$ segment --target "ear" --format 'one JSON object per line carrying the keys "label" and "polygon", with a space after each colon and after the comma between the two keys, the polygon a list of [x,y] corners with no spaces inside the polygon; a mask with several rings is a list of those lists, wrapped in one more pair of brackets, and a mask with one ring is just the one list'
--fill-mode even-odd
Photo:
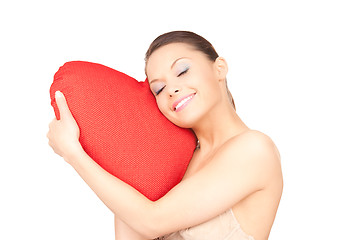
{"label": "ear", "polygon": [[218,78],[221,82],[221,80],[225,80],[228,72],[228,66],[226,60],[222,57],[217,57],[215,61],[215,68],[217,75]]}

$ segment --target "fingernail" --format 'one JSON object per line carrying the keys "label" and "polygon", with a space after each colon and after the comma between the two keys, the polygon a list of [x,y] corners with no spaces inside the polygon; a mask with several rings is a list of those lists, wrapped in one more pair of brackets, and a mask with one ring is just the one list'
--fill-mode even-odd
{"label": "fingernail", "polygon": [[55,93],[55,97],[58,98],[63,96],[63,95],[60,91],[56,91]]}

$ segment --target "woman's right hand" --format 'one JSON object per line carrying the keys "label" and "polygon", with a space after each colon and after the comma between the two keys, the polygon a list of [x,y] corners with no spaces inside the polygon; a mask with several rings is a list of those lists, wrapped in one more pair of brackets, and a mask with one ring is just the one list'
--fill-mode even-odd
{"label": "woman's right hand", "polygon": [[51,146],[55,153],[63,157],[67,161],[69,161],[66,156],[70,156],[81,150],[83,150],[79,141],[79,137],[80,133],[79,128],[74,118],[71,113],[64,96],[61,92],[57,91],[55,97],[56,95],[56,103],[58,107],[60,114],[60,120],[54,119],[49,125],[49,131],[47,135],[49,141],[49,145]]}

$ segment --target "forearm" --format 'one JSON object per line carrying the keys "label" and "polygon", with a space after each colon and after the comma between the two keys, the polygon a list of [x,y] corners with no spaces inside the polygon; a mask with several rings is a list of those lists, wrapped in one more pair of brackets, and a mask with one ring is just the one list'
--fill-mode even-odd
{"label": "forearm", "polygon": [[146,237],[150,237],[153,232],[152,225],[154,221],[154,203],[149,200],[135,189],[107,172],[94,161],[82,150],[81,150],[72,155],[64,157],[78,173],[81,177],[96,194],[109,209],[124,222],[126,223],[135,231]]}
{"label": "forearm", "polygon": [[144,237],[138,233],[136,232],[130,227],[122,221],[119,217],[115,216],[115,240],[126,240],[130,239],[131,240],[149,240],[149,239]]}

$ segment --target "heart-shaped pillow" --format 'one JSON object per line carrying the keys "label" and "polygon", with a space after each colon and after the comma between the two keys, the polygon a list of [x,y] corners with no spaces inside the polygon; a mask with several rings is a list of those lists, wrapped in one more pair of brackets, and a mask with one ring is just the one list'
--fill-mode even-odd
{"label": "heart-shaped pillow", "polygon": [[158,108],[154,97],[150,90],[147,80],[143,82],[139,82],[125,74],[100,64],[78,61],[65,63],[56,73],[50,89],[51,102],[58,120],[60,118],[54,95],[55,91],[59,90],[64,93],[69,107],[80,129],[80,142],[89,156],[108,172],[131,185],[151,200],[156,200],[163,196],[182,179],[196,146],[196,139],[192,131],[188,129],[179,128],[164,117]]}

